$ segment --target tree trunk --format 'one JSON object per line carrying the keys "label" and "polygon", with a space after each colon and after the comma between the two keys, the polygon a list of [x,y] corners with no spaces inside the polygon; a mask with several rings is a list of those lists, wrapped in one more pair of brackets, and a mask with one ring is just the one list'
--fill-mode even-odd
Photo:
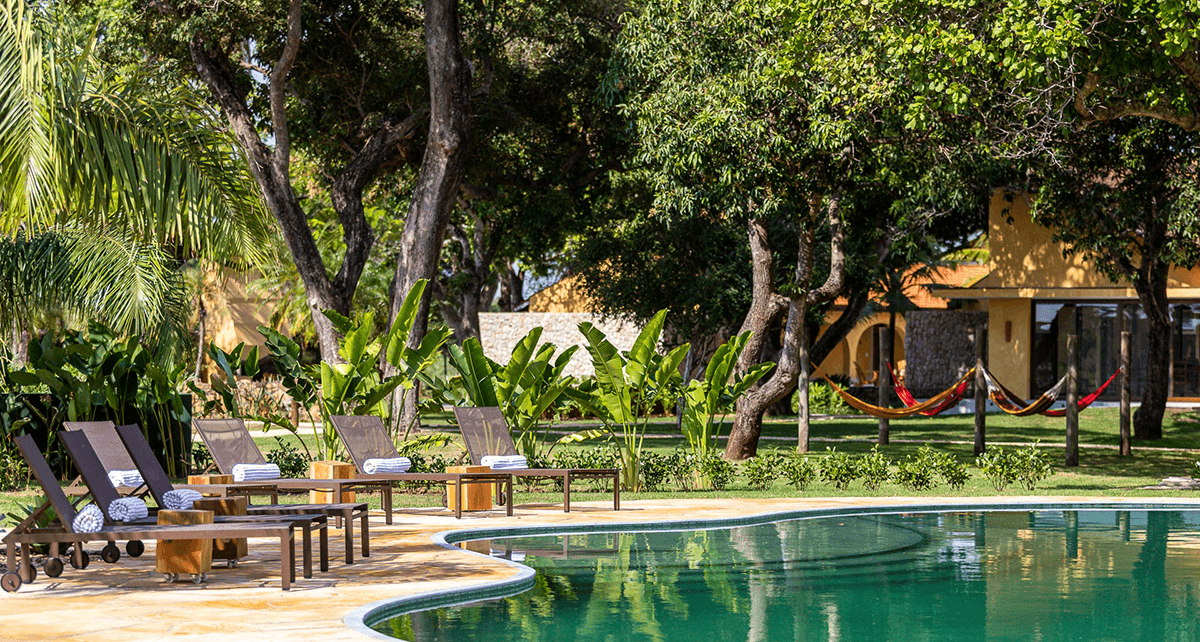
{"label": "tree trunk", "polygon": [[1168,398],[1170,363],[1170,346],[1172,326],[1169,303],[1166,296],[1167,270],[1163,269],[1149,269],[1146,278],[1135,281],[1135,287],[1148,322],[1148,345],[1145,386],[1140,407],[1133,415],[1134,438],[1142,440],[1160,439],[1162,435],[1162,423]]}
{"label": "tree trunk", "polygon": [[524,287],[524,275],[509,262],[505,269],[500,274],[499,281],[500,295],[498,303],[500,310],[506,312],[512,312],[521,308],[527,300],[523,297]]}
{"label": "tree trunk", "polygon": [[811,363],[819,365],[838,347],[848,334],[859,322],[869,300],[870,296],[869,290],[865,289],[859,292],[855,292],[848,297],[847,304],[838,317],[818,338],[810,350]]}
{"label": "tree trunk", "polygon": [[[457,0],[425,0],[425,41],[430,85],[430,124],[427,144],[403,230],[392,287],[390,321],[394,319],[405,296],[419,279],[434,279],[444,233],[457,195],[466,157],[469,128],[470,70],[462,52]],[[408,342],[409,347],[416,348],[426,333],[432,292],[428,288],[420,303]],[[406,395],[402,405],[401,420],[406,426],[416,421],[415,390]]]}

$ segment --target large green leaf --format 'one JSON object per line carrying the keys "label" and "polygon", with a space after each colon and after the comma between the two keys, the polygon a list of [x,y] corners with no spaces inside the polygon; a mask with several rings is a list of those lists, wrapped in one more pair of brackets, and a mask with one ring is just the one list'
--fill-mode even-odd
{"label": "large green leaf", "polygon": [[428,282],[427,280],[421,279],[416,282],[406,295],[397,313],[387,337],[384,341],[386,361],[396,367],[401,367],[401,363],[405,355],[405,351],[418,308]]}
{"label": "large green leaf", "polygon": [[664,309],[656,313],[638,335],[628,353],[628,361],[626,368],[630,385],[638,390],[644,386],[646,377],[654,366],[659,340],[668,310]]}
{"label": "large green leaf", "polygon": [[615,424],[631,425],[636,419],[632,409],[632,403],[630,387],[625,377],[626,362],[617,349],[606,338],[602,331],[589,322],[579,323],[579,329],[586,339],[585,347],[592,358],[598,390],[599,403],[607,409],[608,415]]}

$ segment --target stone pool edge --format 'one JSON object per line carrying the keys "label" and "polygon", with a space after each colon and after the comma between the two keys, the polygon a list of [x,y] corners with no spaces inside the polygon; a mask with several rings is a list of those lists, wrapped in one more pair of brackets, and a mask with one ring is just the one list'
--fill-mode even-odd
{"label": "stone pool edge", "polygon": [[348,628],[369,638],[394,642],[398,639],[376,631],[368,625],[411,612],[466,604],[518,594],[533,586],[536,570],[524,564],[460,548],[455,543],[469,540],[507,537],[618,532],[674,531],[689,529],[707,530],[753,525],[788,519],[920,512],[925,513],[955,512],[979,510],[1200,510],[1200,502],[1175,500],[1147,501],[1140,497],[1127,500],[1101,499],[1090,501],[1044,501],[1010,500],[981,501],[938,503],[863,504],[863,505],[775,510],[745,516],[636,522],[608,522],[459,528],[434,533],[430,539],[441,548],[502,563],[518,571],[514,576],[494,581],[484,581],[470,587],[441,589],[372,602],[351,611],[341,620]]}

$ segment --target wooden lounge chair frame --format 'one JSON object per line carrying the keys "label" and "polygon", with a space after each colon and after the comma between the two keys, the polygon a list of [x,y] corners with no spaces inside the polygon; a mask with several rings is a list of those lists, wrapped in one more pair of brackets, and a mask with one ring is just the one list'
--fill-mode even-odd
{"label": "wooden lounge chair frame", "polygon": [[387,459],[400,457],[380,418],[370,415],[336,416],[331,416],[331,422],[355,464],[360,478],[367,479],[383,479],[399,482],[410,482],[425,481],[454,483],[456,497],[456,518],[462,518],[462,491],[464,484],[496,484],[498,496],[502,485],[504,494],[507,516],[513,516],[513,476],[507,472],[495,471],[484,473],[406,473],[368,474],[363,471],[367,459]]}
{"label": "wooden lounge chair frame", "polygon": [[[254,525],[231,524],[184,526],[130,526],[110,525],[95,533],[75,533],[71,527],[77,513],[32,437],[28,435],[19,435],[15,440],[19,450],[48,499],[28,517],[16,526],[1,540],[6,547],[8,569],[17,568],[17,548],[20,544],[20,564],[18,573],[7,572],[0,580],[0,585],[7,591],[17,591],[22,581],[29,582],[34,579],[34,570],[30,559],[29,544],[40,543],[74,545],[74,554],[77,566],[82,566],[82,543],[95,541],[162,540],[193,540],[260,537],[279,538],[281,554],[281,588],[288,591],[295,576],[295,537],[293,525],[285,523]],[[59,521],[47,527],[36,527],[36,522],[51,506],[55,512]]]}
{"label": "wooden lounge chair frame", "polygon": [[[103,465],[92,447],[88,436],[80,431],[60,431],[59,436],[80,473],[83,482],[90,492],[92,498],[104,514],[108,516],[110,504],[122,498],[109,480]],[[289,516],[277,515],[214,516],[214,523],[232,523],[255,524],[284,522],[302,530],[303,539],[302,548],[304,577],[312,578],[312,534],[315,529],[319,533],[320,549],[320,569],[328,572],[328,520],[325,514],[298,514]],[[146,519],[122,523],[126,525],[157,525],[154,516],[158,509],[152,509]],[[114,563],[119,556],[119,550],[111,559]]]}
{"label": "wooden lounge chair frame", "polygon": [[[455,407],[454,413],[472,462],[480,466],[483,456],[514,456],[518,454],[502,412],[499,407]],[[596,469],[503,469],[517,477],[561,479],[563,484],[563,512],[570,512],[571,483],[575,480],[611,479],[613,491],[613,510],[620,510],[620,480],[619,469],[614,468]]]}
{"label": "wooden lounge chair frame", "polygon": [[[218,469],[224,474],[233,474],[233,467],[238,464],[267,464],[266,460],[251,436],[242,419],[238,418],[223,419],[193,419],[193,427],[207,446]],[[380,491],[382,508],[385,514],[385,523],[391,525],[393,521],[392,487],[390,481],[383,479],[298,479],[281,478],[268,481],[279,489],[332,491],[334,504],[343,504],[343,493],[353,491]],[[209,485],[214,491],[218,485]]]}
{"label": "wooden lounge chair frame", "polygon": [[[317,514],[338,518],[342,521],[345,540],[345,564],[354,564],[354,520],[360,521],[359,535],[363,557],[370,557],[369,536],[369,512],[367,503],[349,503],[248,505],[247,510],[248,515],[261,517],[266,516],[283,516],[297,514]],[[150,493],[159,505],[163,505],[165,494],[177,488],[172,483],[137,425],[127,425],[114,428],[116,433],[142,474]],[[193,485],[188,488],[204,492],[201,485]]]}

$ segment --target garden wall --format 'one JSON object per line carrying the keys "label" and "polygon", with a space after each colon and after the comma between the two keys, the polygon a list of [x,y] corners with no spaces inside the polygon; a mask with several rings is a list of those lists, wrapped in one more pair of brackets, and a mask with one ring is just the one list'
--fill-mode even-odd
{"label": "garden wall", "polygon": [[556,344],[559,352],[572,345],[580,345],[564,374],[578,376],[590,376],[594,374],[590,357],[583,346],[584,339],[577,327],[580,322],[589,321],[601,330],[619,351],[630,349],[640,330],[635,324],[617,319],[604,319],[589,313],[550,312],[546,313],[524,312],[509,313],[480,313],[480,331],[483,350],[488,357],[501,363],[507,362],[515,345],[535,327],[543,327],[540,342]]}
{"label": "garden wall", "polygon": [[987,325],[988,313],[979,311],[955,311],[934,310],[930,311],[913,311],[905,313],[906,323],[905,347],[906,363],[904,377],[905,383],[919,399],[944,389],[966,373],[974,364],[974,346],[971,335],[972,328],[977,324]]}

